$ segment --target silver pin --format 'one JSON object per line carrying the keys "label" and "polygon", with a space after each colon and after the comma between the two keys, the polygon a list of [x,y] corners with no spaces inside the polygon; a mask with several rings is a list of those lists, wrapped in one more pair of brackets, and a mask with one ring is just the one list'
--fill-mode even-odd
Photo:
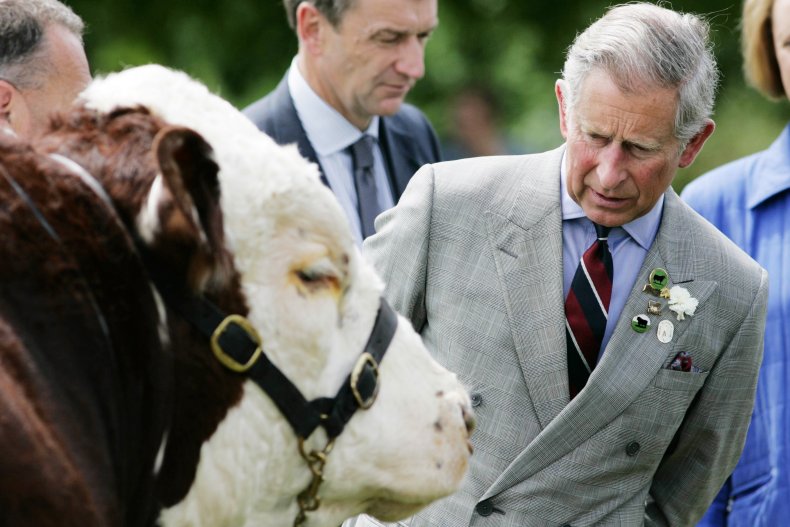
{"label": "silver pin", "polygon": [[657,331],[657,337],[660,342],[664,343],[668,343],[672,340],[674,333],[674,326],[672,322],[668,320],[663,320],[658,324]]}
{"label": "silver pin", "polygon": [[648,302],[648,306],[647,310],[649,314],[654,315],[660,315],[661,313],[662,307],[663,307],[661,302],[653,301],[649,300]]}

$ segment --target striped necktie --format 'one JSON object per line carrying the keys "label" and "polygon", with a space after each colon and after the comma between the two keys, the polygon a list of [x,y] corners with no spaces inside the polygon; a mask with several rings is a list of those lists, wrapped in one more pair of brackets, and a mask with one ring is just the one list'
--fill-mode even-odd
{"label": "striped necktie", "polygon": [[583,254],[572,281],[565,305],[566,323],[566,337],[570,396],[571,400],[582,390],[595,366],[606,327],[612,290],[613,264],[608,244],[608,235],[611,228],[593,223],[598,238]]}

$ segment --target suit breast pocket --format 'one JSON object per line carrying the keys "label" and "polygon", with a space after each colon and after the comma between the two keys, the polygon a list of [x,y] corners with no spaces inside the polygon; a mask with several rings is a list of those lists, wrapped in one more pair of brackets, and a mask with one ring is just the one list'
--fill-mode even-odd
{"label": "suit breast pocket", "polygon": [[686,372],[667,369],[660,369],[651,383],[656,387],[665,390],[684,392],[693,392],[694,395],[703,385],[707,377],[709,372]]}

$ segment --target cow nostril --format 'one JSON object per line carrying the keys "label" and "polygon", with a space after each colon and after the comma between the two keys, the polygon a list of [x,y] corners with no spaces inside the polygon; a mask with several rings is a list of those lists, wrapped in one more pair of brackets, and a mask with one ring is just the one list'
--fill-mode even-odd
{"label": "cow nostril", "polygon": [[464,421],[468,434],[470,434],[474,431],[476,424],[475,415],[471,408],[461,404],[461,410]]}

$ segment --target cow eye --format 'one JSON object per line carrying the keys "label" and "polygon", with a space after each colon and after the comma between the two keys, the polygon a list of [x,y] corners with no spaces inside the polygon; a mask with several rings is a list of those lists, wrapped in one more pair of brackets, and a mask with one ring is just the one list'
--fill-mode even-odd
{"label": "cow eye", "polygon": [[294,273],[301,285],[306,287],[312,291],[327,288],[338,288],[340,283],[339,273],[337,269],[328,258],[324,258],[307,266],[295,270]]}
{"label": "cow eye", "polygon": [[300,280],[305,283],[315,283],[325,281],[328,277],[320,272],[319,272],[314,269],[304,269],[296,271],[296,273]]}

